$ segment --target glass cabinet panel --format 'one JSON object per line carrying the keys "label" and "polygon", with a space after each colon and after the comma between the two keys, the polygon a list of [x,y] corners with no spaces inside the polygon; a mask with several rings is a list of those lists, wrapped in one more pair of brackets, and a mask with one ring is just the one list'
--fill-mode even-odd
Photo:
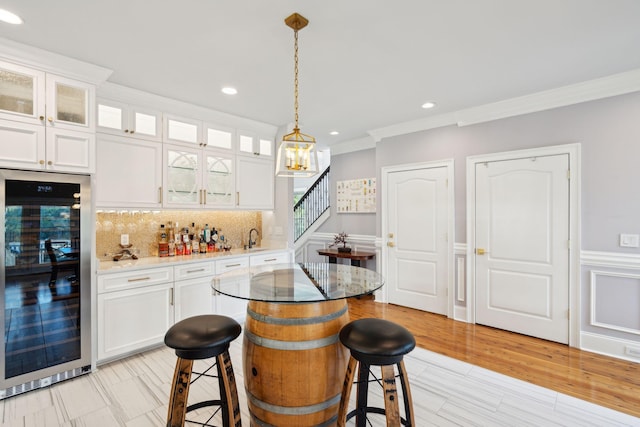
{"label": "glass cabinet panel", "polygon": [[253,145],[254,143],[254,139],[252,136],[244,135],[240,135],[239,140],[239,149],[241,152],[248,153],[254,153],[254,149]]}
{"label": "glass cabinet panel", "polygon": [[198,165],[199,161],[197,153],[173,150],[167,150],[167,203],[199,203],[198,196],[199,170]]}
{"label": "glass cabinet panel", "polygon": [[233,145],[232,142],[233,133],[231,131],[227,131],[209,128],[207,130],[207,146],[216,148],[231,149]]}
{"label": "glass cabinet panel", "polygon": [[143,113],[139,112],[134,113],[135,128],[135,132],[139,134],[147,135],[152,136],[157,136],[157,116]]}
{"label": "glass cabinet panel", "polygon": [[233,190],[234,181],[233,170],[233,158],[208,154],[206,158],[207,164],[206,178],[205,178],[207,194],[206,201],[207,205],[231,205],[233,202]]}
{"label": "glass cabinet panel", "polygon": [[192,143],[198,143],[199,129],[197,125],[176,120],[170,119],[168,121],[168,139],[176,141],[180,141]]}
{"label": "glass cabinet panel", "polygon": [[24,114],[30,116],[34,116],[34,80],[33,76],[26,75],[19,73],[6,70],[0,70],[0,109],[14,113]]}
{"label": "glass cabinet panel", "polygon": [[98,126],[107,128],[112,129],[123,130],[123,110],[120,108],[102,104],[98,104]]}
{"label": "glass cabinet panel", "polygon": [[261,139],[259,141],[259,149],[260,155],[269,156],[273,156],[273,149],[272,151],[273,144],[271,140]]}
{"label": "glass cabinet panel", "polygon": [[88,94],[86,89],[72,86],[60,83],[56,83],[56,120],[87,126],[88,125],[87,114],[88,110],[87,103]]}

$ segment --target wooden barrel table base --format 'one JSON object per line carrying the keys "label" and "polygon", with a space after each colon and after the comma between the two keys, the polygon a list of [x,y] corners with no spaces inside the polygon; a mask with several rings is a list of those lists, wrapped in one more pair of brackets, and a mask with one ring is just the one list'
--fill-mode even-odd
{"label": "wooden barrel table base", "polygon": [[339,334],[342,327],[348,323],[349,317],[346,299],[299,304],[273,303],[249,301],[243,341],[244,351],[243,366],[247,399],[252,425],[285,427],[322,426],[335,425],[340,402],[342,382],[345,375],[348,356],[348,350],[339,342]]}

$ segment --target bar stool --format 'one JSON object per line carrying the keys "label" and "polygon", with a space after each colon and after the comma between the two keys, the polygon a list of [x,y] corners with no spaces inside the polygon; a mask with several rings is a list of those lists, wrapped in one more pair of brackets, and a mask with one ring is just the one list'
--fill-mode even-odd
{"label": "bar stool", "polygon": [[[222,412],[223,427],[241,426],[240,412],[236,384],[230,357],[228,350],[231,342],[241,334],[241,325],[229,317],[217,315],[201,315],[185,319],[172,326],[165,335],[164,341],[167,346],[174,349],[178,357],[174,374],[171,392],[166,427],[184,427],[187,412],[209,406],[215,406],[219,407],[205,423],[199,422],[195,423],[204,426],[213,426],[209,423],[218,412]],[[218,383],[220,399],[203,401],[187,406],[190,385],[202,377],[218,378]],[[194,360],[208,359],[214,357],[218,376],[207,374],[214,367],[211,366],[202,372],[192,371]],[[191,380],[192,373],[198,376]]]}
{"label": "bar stool", "polygon": [[[403,356],[413,350],[416,344],[415,339],[409,331],[400,325],[381,319],[367,318],[353,321],[343,327],[339,335],[340,340],[350,351],[351,355],[348,364],[342,392],[338,416],[338,426],[343,427],[349,419],[356,416],[356,427],[366,427],[368,413],[382,414],[386,416],[387,426],[394,427],[402,425],[416,427],[408,379],[403,360]],[[368,386],[371,381],[376,381],[383,387],[384,401],[384,408],[372,407],[368,406]],[[347,414],[356,367],[359,363],[357,386],[356,408]],[[402,391],[405,419],[400,416],[394,364],[397,369]],[[370,370],[371,366],[381,366],[382,378],[378,379]],[[375,378],[369,381],[370,374]]]}

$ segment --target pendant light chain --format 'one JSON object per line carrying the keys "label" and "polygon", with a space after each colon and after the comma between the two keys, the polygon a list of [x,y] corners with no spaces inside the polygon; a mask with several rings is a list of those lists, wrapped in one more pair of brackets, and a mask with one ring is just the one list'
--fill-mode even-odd
{"label": "pendant light chain", "polygon": [[299,107],[298,100],[298,96],[299,92],[298,87],[298,30],[294,30],[294,41],[295,39],[294,46],[294,99],[295,121],[295,128],[299,130],[298,122],[299,118],[298,111]]}

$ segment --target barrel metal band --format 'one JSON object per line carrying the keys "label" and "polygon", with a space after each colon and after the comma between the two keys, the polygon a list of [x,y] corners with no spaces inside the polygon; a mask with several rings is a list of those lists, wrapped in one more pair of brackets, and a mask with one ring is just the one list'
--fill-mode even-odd
{"label": "barrel metal band", "polygon": [[341,399],[341,394],[338,394],[331,398],[322,402],[313,405],[293,407],[287,407],[268,403],[260,400],[248,392],[247,397],[250,403],[263,410],[282,415],[309,415],[326,409],[332,406],[339,404]]}
{"label": "barrel metal band", "polygon": [[280,325],[301,325],[316,324],[325,322],[339,318],[347,312],[348,306],[346,305],[337,311],[326,315],[313,317],[297,318],[282,318],[269,316],[257,313],[253,310],[247,309],[247,315],[251,318],[262,323]]}
{"label": "barrel metal band", "polygon": [[249,331],[245,330],[244,334],[247,339],[256,345],[272,349],[283,350],[306,350],[315,349],[331,345],[339,341],[339,334],[331,335],[320,339],[301,341],[285,341],[270,339],[258,336]]}

